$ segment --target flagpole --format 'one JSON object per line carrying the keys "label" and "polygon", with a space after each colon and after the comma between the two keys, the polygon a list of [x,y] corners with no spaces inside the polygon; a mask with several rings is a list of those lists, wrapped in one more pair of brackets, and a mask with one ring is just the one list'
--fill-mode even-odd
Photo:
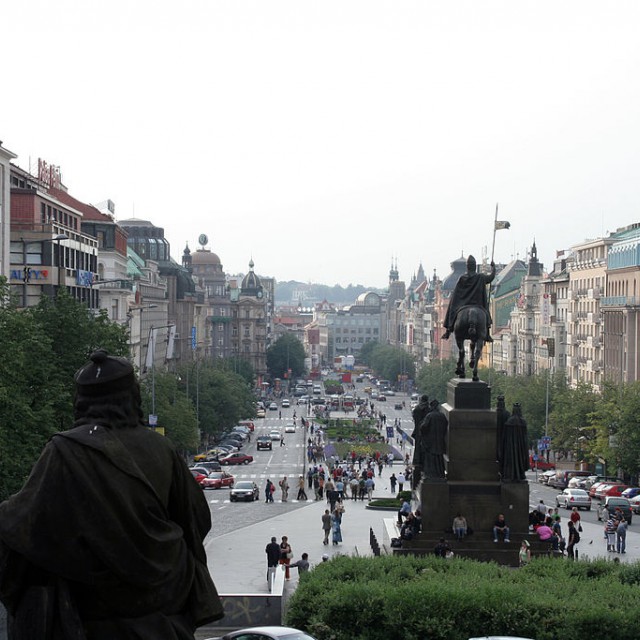
{"label": "flagpole", "polygon": [[[496,232],[498,213],[498,203],[496,203],[495,218],[494,217],[493,234],[491,257],[491,263],[493,263],[494,259],[495,244]],[[494,353],[493,344],[491,344],[490,355],[489,378],[489,384],[491,387],[491,375],[493,368]],[[491,305],[491,286],[489,283],[487,286],[487,297],[489,308]]]}
{"label": "flagpole", "polygon": [[491,256],[491,262],[493,262],[494,258],[495,243],[497,219],[498,217],[498,203],[496,203],[495,218],[494,220],[493,235],[492,249]]}

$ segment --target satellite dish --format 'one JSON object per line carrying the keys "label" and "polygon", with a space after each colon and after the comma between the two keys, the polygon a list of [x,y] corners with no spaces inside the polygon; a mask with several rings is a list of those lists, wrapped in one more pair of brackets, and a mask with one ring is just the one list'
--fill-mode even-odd
{"label": "satellite dish", "polygon": [[207,243],[208,245],[208,238],[206,234],[200,234],[198,238],[198,242],[204,247]]}

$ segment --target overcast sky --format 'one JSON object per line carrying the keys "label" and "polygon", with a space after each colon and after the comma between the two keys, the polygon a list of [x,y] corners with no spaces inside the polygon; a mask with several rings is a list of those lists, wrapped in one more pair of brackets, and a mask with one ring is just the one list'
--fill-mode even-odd
{"label": "overcast sky", "polygon": [[498,263],[524,256],[535,238],[539,257],[549,269],[557,251],[640,220],[640,1],[387,1],[154,0],[22,0],[1,7],[3,75],[0,97],[0,138],[22,168],[36,170],[38,156],[61,168],[63,181],[73,196],[90,203],[113,199],[118,220],[137,216],[163,228],[178,263],[187,242],[194,251],[203,232],[228,273],[245,272],[252,256],[258,273],[280,279],[385,287],[392,258],[407,283],[422,262],[427,273],[449,274],[449,263],[461,255],[491,253],[495,207],[512,228],[496,235],[495,258]]}

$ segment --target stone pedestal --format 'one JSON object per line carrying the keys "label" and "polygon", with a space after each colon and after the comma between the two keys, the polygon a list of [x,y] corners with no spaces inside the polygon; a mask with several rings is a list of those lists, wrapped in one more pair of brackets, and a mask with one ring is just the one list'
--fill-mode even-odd
{"label": "stone pedestal", "polygon": [[423,515],[423,533],[406,549],[431,548],[440,537],[452,538],[450,531],[455,515],[461,513],[474,532],[465,547],[482,546],[482,559],[490,557],[493,543],[492,527],[498,514],[503,513],[510,528],[513,551],[505,563],[505,545],[500,543],[500,562],[508,564],[517,563],[517,551],[523,538],[528,536],[529,488],[527,482],[502,483],[500,479],[497,457],[497,414],[491,407],[490,388],[485,382],[453,379],[448,383],[447,402],[440,407],[448,419],[447,455],[447,481],[423,479],[414,492],[414,509],[420,504]]}

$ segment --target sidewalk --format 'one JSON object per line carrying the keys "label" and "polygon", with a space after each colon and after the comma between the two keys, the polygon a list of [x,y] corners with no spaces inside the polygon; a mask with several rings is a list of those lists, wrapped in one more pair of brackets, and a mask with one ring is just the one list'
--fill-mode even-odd
{"label": "sidewalk", "polygon": [[[323,545],[322,515],[328,507],[326,499],[304,502],[301,507],[231,533],[210,540],[206,546],[209,569],[219,592],[228,594],[245,592],[254,593],[268,593],[266,578],[267,566],[265,548],[273,535],[280,542],[282,535],[288,536],[293,552],[292,562],[298,560],[303,552],[307,552],[312,567],[322,562],[322,555],[349,555],[372,556],[369,534],[372,527],[379,542],[382,541],[383,519],[396,516],[395,512],[366,509],[367,501],[346,500],[341,529],[343,542],[338,545]],[[398,473],[400,465],[384,468],[382,477],[375,476],[376,488],[374,497],[390,497],[389,478],[392,472]],[[294,567],[291,571],[291,580],[286,585],[287,590],[295,588],[298,578],[298,572]]]}

